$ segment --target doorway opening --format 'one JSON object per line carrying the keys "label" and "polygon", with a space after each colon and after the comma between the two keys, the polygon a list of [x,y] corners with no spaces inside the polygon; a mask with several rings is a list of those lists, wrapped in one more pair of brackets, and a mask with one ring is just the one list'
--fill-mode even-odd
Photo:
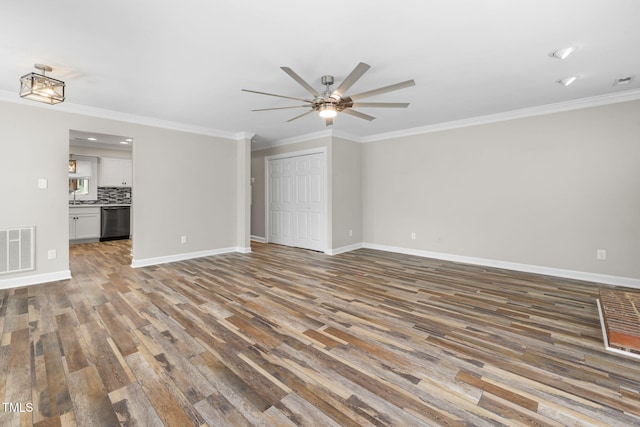
{"label": "doorway opening", "polygon": [[71,129],[69,133],[69,244],[86,243],[117,239],[130,239],[133,234],[132,228],[133,184],[133,137],[76,130]]}

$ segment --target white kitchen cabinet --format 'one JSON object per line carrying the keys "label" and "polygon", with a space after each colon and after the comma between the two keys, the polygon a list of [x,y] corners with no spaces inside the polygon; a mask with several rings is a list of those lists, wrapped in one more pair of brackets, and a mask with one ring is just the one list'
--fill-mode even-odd
{"label": "white kitchen cabinet", "polygon": [[70,201],[75,200],[83,201],[92,200],[97,200],[98,174],[98,157],[94,156],[83,156],[72,154],[73,159],[76,163],[76,173],[69,173],[69,188],[68,197]]}
{"label": "white kitchen cabinet", "polygon": [[87,239],[96,240],[100,238],[100,208],[81,207],[83,208],[69,208],[69,240],[83,240]]}
{"label": "white kitchen cabinet", "polygon": [[74,159],[73,159],[76,163],[76,172],[74,173],[69,172],[69,178],[91,178],[94,174],[93,170],[97,164],[97,160],[95,157],[91,157],[74,155]]}
{"label": "white kitchen cabinet", "polygon": [[132,187],[132,163],[131,159],[100,157],[100,186],[105,187]]}

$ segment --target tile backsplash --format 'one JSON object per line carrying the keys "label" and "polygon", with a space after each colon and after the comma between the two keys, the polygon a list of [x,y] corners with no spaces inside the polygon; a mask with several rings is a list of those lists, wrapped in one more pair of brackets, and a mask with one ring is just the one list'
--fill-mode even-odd
{"label": "tile backsplash", "polygon": [[[97,200],[80,200],[76,201],[76,205],[99,204],[132,204],[132,191],[131,187],[97,187]],[[71,205],[74,202],[70,201]]]}

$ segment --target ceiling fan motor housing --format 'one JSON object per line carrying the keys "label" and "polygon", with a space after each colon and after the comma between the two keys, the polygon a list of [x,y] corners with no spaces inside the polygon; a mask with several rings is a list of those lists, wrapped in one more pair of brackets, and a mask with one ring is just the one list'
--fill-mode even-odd
{"label": "ceiling fan motor housing", "polygon": [[333,85],[334,81],[334,77],[330,75],[325,75],[321,77],[321,83],[328,86]]}
{"label": "ceiling fan motor housing", "polygon": [[326,90],[321,94],[315,98],[312,108],[315,111],[322,111],[328,109],[334,110],[338,112],[343,111],[346,106],[342,101],[341,97],[337,96],[336,94],[332,94],[330,86],[334,84],[334,77],[330,75],[322,75],[321,78],[321,83],[326,86]]}

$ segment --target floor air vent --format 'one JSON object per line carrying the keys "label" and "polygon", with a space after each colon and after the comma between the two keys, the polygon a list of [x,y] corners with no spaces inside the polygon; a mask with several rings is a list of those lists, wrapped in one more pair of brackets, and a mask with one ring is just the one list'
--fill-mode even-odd
{"label": "floor air vent", "polygon": [[35,231],[35,227],[24,227],[26,228],[4,229],[0,229],[0,274],[12,273],[17,272],[31,270],[35,268],[34,252]]}

